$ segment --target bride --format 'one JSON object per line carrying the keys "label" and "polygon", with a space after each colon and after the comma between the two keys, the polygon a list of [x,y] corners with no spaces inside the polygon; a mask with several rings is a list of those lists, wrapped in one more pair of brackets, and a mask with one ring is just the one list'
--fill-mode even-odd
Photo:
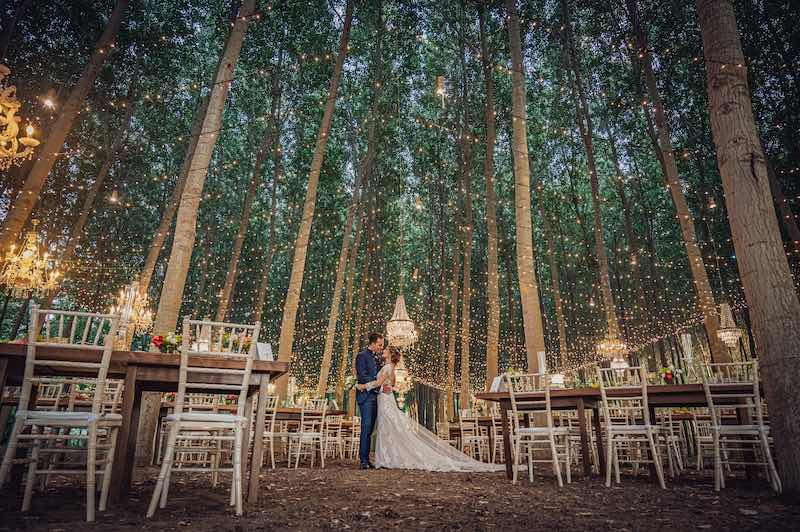
{"label": "bride", "polygon": [[375,466],[392,469],[407,469],[443,472],[489,472],[502,470],[502,465],[484,463],[473,459],[450,445],[413,420],[398,408],[393,391],[395,380],[395,365],[401,360],[401,353],[396,347],[390,346],[383,353],[384,363],[375,380],[365,385],[357,385],[361,390],[381,387],[383,392],[378,395],[378,418],[376,436]]}

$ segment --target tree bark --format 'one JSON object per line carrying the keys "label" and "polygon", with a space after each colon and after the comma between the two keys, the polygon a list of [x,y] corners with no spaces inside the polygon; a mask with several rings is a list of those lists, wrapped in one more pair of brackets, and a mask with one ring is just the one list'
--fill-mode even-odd
{"label": "tree bark", "polygon": [[249,185],[242,209],[240,223],[235,237],[226,275],[221,294],[216,316],[216,321],[224,322],[230,305],[231,297],[237,276],[239,259],[250,221],[250,213],[259,187],[262,181],[261,177],[263,162],[270,154],[274,144],[277,131],[278,113],[280,109],[281,95],[281,85],[280,81],[282,56],[282,52],[279,52],[279,58],[272,74],[271,87],[271,101],[270,122],[257,153]]}
{"label": "tree bark", "polygon": [[449,323],[447,357],[447,372],[446,376],[447,404],[447,411],[448,419],[455,419],[455,403],[454,399],[455,379],[455,361],[458,332],[458,301],[460,289],[461,257],[460,242],[460,238],[456,237],[453,247],[453,258],[451,290]]}
{"label": "tree bark", "polygon": [[117,34],[129,0],[117,0],[108,22],[82,75],[71,91],[55,123],[50,127],[46,141],[37,150],[37,154],[32,167],[16,199],[11,201],[11,207],[0,231],[0,250],[8,249],[22,231],[38,199],[45,182],[84,103],[86,97],[95,79],[111,53],[113,42]]}
{"label": "tree bark", "polygon": [[[309,175],[303,213],[294,247],[294,256],[279,338],[278,360],[289,362],[292,356],[296,318],[301,292],[310,233],[314,215],[318,183],[327,143],[329,130],[333,115],[342,68],[348,49],[348,42],[353,13],[353,1],[348,0],[339,48],[331,81],[329,93],[321,125],[317,136],[315,149]],[[280,395],[285,395],[287,379],[282,377],[278,382]]]}
{"label": "tree bark", "polygon": [[486,201],[487,261],[487,296],[488,304],[486,358],[486,389],[488,390],[498,372],[500,315],[498,275],[499,277],[496,205],[496,197],[494,187],[494,153],[496,138],[493,68],[493,59],[487,43],[486,18],[486,0],[481,0],[479,10],[479,24],[482,66],[484,78],[485,102],[484,122],[486,134],[486,154],[484,160],[484,173]]}
{"label": "tree bark", "polygon": [[534,258],[530,196],[530,172],[528,159],[527,134],[527,113],[524,71],[522,56],[519,22],[516,6],[516,0],[505,0],[508,16],[508,28],[512,66],[512,93],[513,163],[515,179],[515,203],[517,263],[527,358],[528,372],[539,372],[538,361],[538,352],[545,352],[545,343]]}
{"label": "tree bark", "polygon": [[794,254],[800,256],[800,229],[799,229],[793,213],[786,198],[783,193],[781,185],[776,176],[772,166],[767,160],[767,166],[770,188],[774,202],[777,207],[778,216],[784,227],[791,242]]}
{"label": "tree bark", "polygon": [[[648,96],[652,103],[658,137],[654,145],[662,164],[681,228],[700,308],[708,338],[712,358],[717,362],[730,361],[730,353],[717,335],[719,321],[715,301],[708,279],[707,273],[697,241],[694,223],[682,190],[671,139],[671,132],[666,119],[665,109],[658,90],[652,66],[652,61],[646,38],[641,24],[636,0],[625,0],[633,29],[639,53],[636,57],[643,68]],[[649,116],[647,108],[644,113]]]}
{"label": "tree bark", "polygon": [[599,269],[599,276],[600,286],[607,323],[607,335],[612,338],[620,338],[619,322],[616,313],[616,308],[610,284],[609,264],[605,248],[604,237],[601,215],[599,184],[593,144],[593,125],[586,95],[581,76],[581,71],[576,46],[572,32],[569,10],[569,0],[562,0],[565,31],[565,42],[572,71],[574,75],[572,82],[572,88],[575,101],[577,122],[585,149],[590,180],[593,211],[593,230],[595,245],[595,253]]}
{"label": "tree bark", "polygon": [[800,419],[798,409],[800,394],[797,384],[800,380],[800,304],[792,279],[774,211],[765,157],[754,120],[748,84],[746,63],[742,50],[733,7],[729,0],[697,0],[705,60],[711,125],[739,271],[759,352],[758,356],[767,400],[770,407],[770,420],[785,497],[790,501],[800,498]]}
{"label": "tree bark", "polygon": [[179,206],[197,146],[202,132],[202,127],[208,110],[209,96],[201,97],[194,116],[186,151],[170,200],[163,212],[160,223],[152,239],[140,276],[139,292],[140,298],[148,293],[156,265],[167,237],[170,232],[174,218]]}
{"label": "tree bark", "polygon": [[250,17],[255,13],[255,0],[243,0],[240,10],[225,44],[215,76],[215,80],[209,96],[208,110],[204,117],[196,148],[191,155],[189,170],[177,214],[173,242],[153,330],[155,334],[164,334],[175,329],[177,324],[188,270],[195,241],[197,216],[203,189],[214,147],[220,131],[223,111],[247,30]]}

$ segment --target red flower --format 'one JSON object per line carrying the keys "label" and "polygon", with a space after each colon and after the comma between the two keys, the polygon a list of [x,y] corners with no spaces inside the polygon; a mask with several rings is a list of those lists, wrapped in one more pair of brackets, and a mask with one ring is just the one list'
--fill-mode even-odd
{"label": "red flower", "polygon": [[164,342],[164,337],[160,335],[152,336],[151,343],[154,345],[158,348],[161,349],[162,346]]}

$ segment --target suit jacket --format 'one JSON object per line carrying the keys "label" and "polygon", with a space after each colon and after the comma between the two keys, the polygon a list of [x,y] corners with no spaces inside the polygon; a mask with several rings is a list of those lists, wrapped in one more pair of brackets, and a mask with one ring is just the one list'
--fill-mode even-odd
{"label": "suit jacket", "polygon": [[[381,357],[379,353],[373,353],[370,349],[365,348],[356,356],[356,364],[357,382],[360,384],[366,384],[376,379],[381,366]],[[356,400],[359,404],[371,399],[375,399],[380,391],[380,387],[369,391],[357,391],[356,396]]]}

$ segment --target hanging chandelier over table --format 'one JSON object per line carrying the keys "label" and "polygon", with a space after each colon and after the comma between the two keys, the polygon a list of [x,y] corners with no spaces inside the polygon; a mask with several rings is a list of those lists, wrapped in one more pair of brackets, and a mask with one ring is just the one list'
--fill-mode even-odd
{"label": "hanging chandelier over table", "polygon": [[146,331],[152,326],[153,318],[147,295],[140,296],[139,291],[139,283],[137,279],[130,284],[121,289],[116,302],[109,311],[110,314],[118,314],[121,318],[121,324],[120,331],[122,335],[142,333]]}
{"label": "hanging chandelier over table", "polygon": [[741,329],[737,326],[733,316],[729,303],[722,303],[719,305],[720,321],[717,333],[718,336],[726,345],[730,349],[736,348],[741,337],[742,333]]}
{"label": "hanging chandelier over table", "polygon": [[596,345],[596,350],[598,355],[605,359],[612,361],[612,367],[619,366],[624,362],[624,356],[627,351],[627,346],[623,341],[615,336],[609,335]]}
{"label": "hanging chandelier over table", "polygon": [[[16,97],[16,87],[12,85],[6,86],[3,82],[4,78],[10,75],[10,68],[0,63],[0,171],[6,170],[13,164],[19,164],[23,161],[32,157],[34,148],[39,145],[39,141],[33,138],[34,128],[29,124],[25,129],[25,136],[19,138],[21,117],[16,115],[22,105]],[[20,144],[25,148],[20,151]]]}
{"label": "hanging chandelier over table", "polygon": [[16,245],[12,245],[6,256],[0,272],[0,284],[10,289],[14,297],[24,297],[30,295],[43,295],[55,289],[58,285],[59,272],[50,267],[49,254],[40,250],[36,228],[39,220],[32,220],[33,228],[26,236],[25,241],[21,248],[17,252]]}
{"label": "hanging chandelier over table", "polygon": [[392,317],[387,323],[387,338],[390,344],[401,348],[409,346],[415,343],[418,338],[418,334],[415,325],[408,315],[403,295],[401,293],[397,299]]}

